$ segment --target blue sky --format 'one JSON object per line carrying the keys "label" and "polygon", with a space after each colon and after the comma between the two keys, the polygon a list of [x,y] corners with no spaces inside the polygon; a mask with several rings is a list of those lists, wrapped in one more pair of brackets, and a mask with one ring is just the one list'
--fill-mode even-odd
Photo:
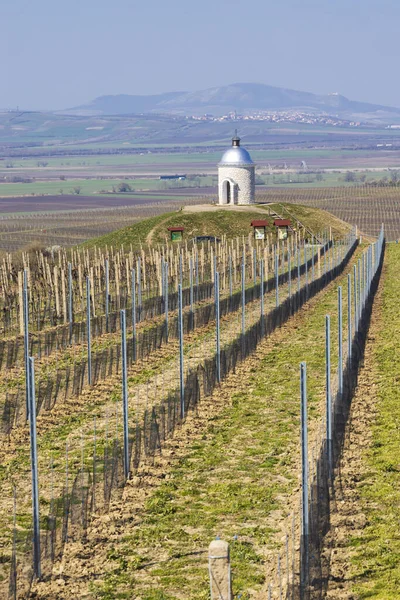
{"label": "blue sky", "polygon": [[0,0],[1,35],[0,40],[1,71],[0,84],[0,108],[18,107],[28,109],[58,109],[78,105],[104,94],[144,94],[178,90],[193,90],[239,82],[257,82],[319,93],[339,92],[353,99],[400,106],[400,80],[398,76],[400,4],[397,0],[222,0],[68,0]]}

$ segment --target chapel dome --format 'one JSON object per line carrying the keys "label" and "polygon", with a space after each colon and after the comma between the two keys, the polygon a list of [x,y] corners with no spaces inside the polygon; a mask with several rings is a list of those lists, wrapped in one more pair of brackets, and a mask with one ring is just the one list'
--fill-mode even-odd
{"label": "chapel dome", "polygon": [[232,147],[225,151],[218,166],[229,165],[252,165],[254,164],[247,150],[240,146],[240,139],[236,133],[232,140]]}

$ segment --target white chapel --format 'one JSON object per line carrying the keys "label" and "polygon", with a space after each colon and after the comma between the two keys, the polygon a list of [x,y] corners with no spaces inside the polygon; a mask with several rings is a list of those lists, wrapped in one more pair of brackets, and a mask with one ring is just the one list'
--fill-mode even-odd
{"label": "white chapel", "polygon": [[218,166],[218,178],[219,200],[220,205],[232,204],[245,205],[255,203],[255,166],[247,150],[240,146],[240,139],[235,131],[235,135],[232,139],[232,146],[224,153]]}

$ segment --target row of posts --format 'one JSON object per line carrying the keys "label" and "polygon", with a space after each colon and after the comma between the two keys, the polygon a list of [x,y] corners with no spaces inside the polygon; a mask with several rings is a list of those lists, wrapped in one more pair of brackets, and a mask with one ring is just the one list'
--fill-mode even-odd
{"label": "row of posts", "polygon": [[[351,369],[352,345],[362,325],[362,315],[371,290],[371,285],[380,262],[384,239],[382,229],[378,241],[369,247],[353,267],[353,283],[351,273],[347,277],[347,364]],[[309,582],[309,533],[310,529],[309,510],[309,478],[308,433],[307,378],[307,365],[303,361],[300,365],[300,398],[301,442],[302,488],[301,493],[302,521],[301,525],[302,549],[300,577],[300,592],[301,598],[307,597],[307,586]],[[217,538],[209,545],[209,565],[210,595],[213,600],[232,600],[232,588],[229,544]],[[326,418],[325,441],[328,478],[332,484],[334,467],[333,444],[333,413],[331,367],[331,316],[326,314],[325,323]],[[339,285],[337,295],[338,321],[337,337],[338,341],[338,394],[339,398],[343,395],[344,387],[343,316],[343,288]],[[268,585],[268,598],[271,599],[271,587]]]}
{"label": "row of posts", "polygon": [[[352,354],[352,346],[361,328],[364,308],[369,298],[372,283],[379,266],[383,249],[384,238],[383,227],[376,243],[370,245],[353,267],[353,278],[349,272],[347,279],[347,357],[348,376],[351,376]],[[302,527],[301,531],[302,541],[301,545],[302,551],[300,577],[300,586],[301,598],[306,597],[309,580],[309,533],[310,529],[309,512],[309,474],[308,441],[307,390],[307,365],[303,361],[300,366],[301,427],[302,487]],[[327,470],[329,484],[333,483],[335,461],[334,452],[334,440],[333,421],[335,406],[332,396],[331,357],[331,315],[325,315],[325,382],[326,402],[325,441]],[[344,392],[344,369],[345,365],[343,348],[343,288],[339,285],[337,293],[338,327],[337,335],[338,351],[338,368],[337,373],[338,391],[337,400],[340,401]]]}
{"label": "row of posts", "polygon": [[[40,554],[40,530],[37,452],[34,359],[29,356],[28,299],[27,272],[24,270],[23,285],[23,296],[26,388],[26,414],[30,421],[31,466],[32,476],[33,529],[34,535],[34,573],[37,578],[41,577]],[[128,405],[127,355],[126,309],[120,311],[122,367],[122,377],[124,476],[128,479],[130,468]],[[181,418],[185,419],[184,356],[182,288],[182,257],[180,257],[179,269],[178,302],[179,365],[180,379],[180,408]],[[134,268],[131,276],[132,296],[132,332],[133,360],[137,360],[137,323],[140,319],[142,303],[140,281]],[[221,382],[220,304],[220,276],[214,264],[215,284],[214,294],[216,329],[216,362],[217,382]],[[86,277],[86,298],[87,312],[86,316],[87,336],[88,384],[92,385],[91,326],[91,289],[90,278]],[[164,303],[166,335],[168,341],[168,263],[162,260],[162,295]],[[243,259],[241,270],[241,294],[242,338],[244,341],[245,329],[245,307],[246,303],[245,264]],[[194,289],[193,264],[191,260],[190,265],[190,307],[192,328],[194,326]],[[261,318],[263,327],[264,309],[264,264],[261,259],[259,266],[260,280]],[[68,311],[72,336],[73,317],[71,264],[68,264],[69,294]],[[275,265],[276,306],[279,306],[279,261],[276,253]],[[106,260],[106,322],[108,330],[109,312],[109,300],[108,261]],[[298,289],[300,289],[300,269],[301,265],[300,250],[297,254],[297,267]],[[291,256],[289,250],[288,259],[289,278],[288,283],[289,295],[291,295]],[[229,289],[231,297],[233,292],[232,281],[232,264],[230,259],[229,266]],[[308,257],[306,245],[304,248],[304,259],[307,285],[308,281],[307,266]],[[254,284],[257,285],[256,263],[254,263]],[[362,269],[358,264],[359,281],[364,268],[364,261]],[[314,279],[314,252],[312,258],[312,279]],[[342,251],[336,254],[338,264],[342,257]],[[198,272],[196,268],[196,287],[198,293]],[[141,266],[139,257],[137,266],[139,273]],[[361,294],[358,302],[357,306],[361,306]],[[306,377],[303,373],[304,389]],[[304,415],[306,421],[306,407]]]}
{"label": "row of posts", "polygon": [[[74,320],[73,305],[73,289],[72,266],[69,262],[67,266],[68,286],[68,290],[67,311],[70,330],[70,341],[72,341],[72,329]],[[105,259],[105,309],[106,331],[109,332],[110,302],[109,265],[108,259]],[[190,257],[189,276],[191,295],[191,305],[193,308],[193,302],[194,272],[196,280],[195,284],[198,296],[199,282],[199,275],[198,254],[196,254],[195,265]],[[137,296],[138,318],[140,320],[142,305],[141,262],[140,256],[137,261],[137,270],[133,269],[132,272],[137,272]],[[168,286],[168,272],[165,271],[165,267],[169,265],[162,257],[161,266],[161,284],[163,297],[165,297],[165,291]],[[279,278],[279,257],[276,246],[273,247],[275,276]],[[229,285],[230,295],[232,295],[232,255],[228,256]],[[257,254],[254,248],[253,257],[253,265],[254,283],[256,283],[257,273]],[[313,277],[314,279],[314,270],[315,244],[313,238],[311,246],[312,267]],[[182,285],[182,255],[179,256],[179,280]],[[303,249],[305,258],[307,261],[307,252],[309,247],[304,240]],[[291,254],[289,248],[287,252],[289,265],[289,272],[291,269]],[[277,287],[277,304],[279,304],[279,291]],[[216,264],[216,258],[214,255],[214,260]]]}
{"label": "row of posts", "polygon": [[[180,256],[179,268],[178,301],[178,328],[180,351],[181,414],[184,416],[183,352],[183,318],[182,313],[183,309],[182,296],[182,257]],[[137,323],[140,319],[141,311],[141,299],[140,288],[136,289],[136,272],[133,268],[131,280],[132,310],[132,326],[133,360],[137,360]],[[220,276],[216,268],[216,257],[214,257],[214,266],[215,310],[217,325],[217,371],[220,375],[220,325],[219,320]],[[86,280],[87,330],[88,383],[92,385],[91,350],[91,327],[90,280],[88,276]],[[162,296],[164,304],[165,324],[165,337],[168,342],[169,313],[168,298],[168,263],[162,260]],[[244,340],[246,325],[245,320],[246,292],[245,271],[246,266],[243,258],[241,265],[241,287],[242,335]],[[192,259],[190,259],[190,308],[191,328],[194,329],[194,288],[193,265]],[[259,260],[261,312],[262,320],[264,317],[264,260]],[[278,256],[275,252],[275,304],[277,308],[280,302],[279,291],[279,267]],[[292,294],[292,267],[291,254],[289,249],[288,254],[288,288],[289,298]],[[307,246],[304,244],[304,256],[306,287],[308,287],[308,259]],[[297,251],[297,278],[298,292],[300,289],[300,280],[301,258],[300,251]],[[339,246],[336,255],[336,265],[342,258],[342,246]],[[233,293],[232,274],[230,267],[229,272],[230,278],[229,283],[230,297]],[[257,263],[254,262],[254,286],[257,286]],[[106,287],[108,300],[108,264],[106,260]],[[314,281],[314,253],[312,253],[312,281]],[[198,272],[196,268],[196,290],[198,296]],[[108,301],[106,307],[106,322],[108,331]],[[138,269],[140,269],[140,259],[138,259]],[[333,267],[332,260],[329,269]],[[231,260],[228,265],[231,267]],[[136,295],[138,299],[136,305]]]}

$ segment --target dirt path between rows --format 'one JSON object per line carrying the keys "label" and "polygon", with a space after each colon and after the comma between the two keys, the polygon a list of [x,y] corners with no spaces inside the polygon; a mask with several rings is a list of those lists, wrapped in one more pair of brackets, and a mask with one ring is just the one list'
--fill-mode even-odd
{"label": "dirt path between rows", "polygon": [[372,442],[372,425],[375,419],[377,398],[375,392],[377,385],[377,374],[372,355],[376,338],[380,331],[382,320],[382,294],[386,269],[384,265],[373,308],[370,327],[366,343],[364,359],[359,375],[358,384],[352,403],[341,460],[336,473],[335,488],[335,498],[332,503],[331,528],[325,540],[328,555],[330,554],[330,572],[326,597],[331,600],[358,600],[359,597],[352,592],[352,583],[354,572],[352,565],[352,557],[359,549],[348,544],[351,538],[360,536],[366,524],[366,516],[363,512],[360,496],[360,488],[368,468],[364,457]]}

